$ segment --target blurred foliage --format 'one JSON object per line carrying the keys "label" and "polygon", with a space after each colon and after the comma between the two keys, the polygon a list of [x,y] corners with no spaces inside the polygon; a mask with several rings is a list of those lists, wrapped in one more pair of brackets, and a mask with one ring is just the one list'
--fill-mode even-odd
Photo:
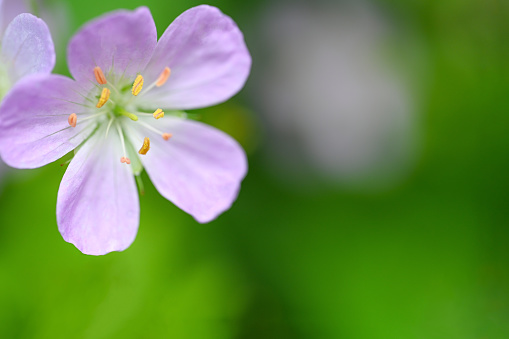
{"label": "blurred foliage", "polygon": [[[250,152],[250,171],[233,208],[208,225],[201,225],[160,196],[144,174],[147,194],[141,198],[141,221],[137,239],[128,250],[99,257],[86,256],[62,240],[57,230],[55,212],[58,186],[65,169],[58,162],[34,171],[11,171],[6,175],[0,202],[0,338],[290,338],[406,339],[413,338],[503,339],[509,337],[509,176],[509,100],[509,3],[502,0],[454,0],[434,1],[380,0],[374,3],[401,29],[411,29],[424,42],[429,65],[426,90],[420,111],[423,134],[423,151],[415,171],[398,186],[378,193],[351,193],[336,187],[310,192],[282,185],[273,175],[262,154],[270,145],[252,137],[263,134],[263,124],[258,122],[254,102],[263,98],[248,98],[245,91],[225,105],[225,110],[245,106],[237,123],[228,123],[229,112],[214,120],[214,108],[200,112],[204,120],[233,134]],[[89,19],[111,10],[146,5],[151,9],[160,34],[179,13],[201,2],[186,0],[167,1],[94,0],[67,2],[72,32]],[[258,15],[267,9],[268,1],[210,1],[235,19],[245,34],[248,45],[257,38]],[[60,59],[56,71],[67,74],[65,60]],[[254,72],[264,60],[254,60]]]}

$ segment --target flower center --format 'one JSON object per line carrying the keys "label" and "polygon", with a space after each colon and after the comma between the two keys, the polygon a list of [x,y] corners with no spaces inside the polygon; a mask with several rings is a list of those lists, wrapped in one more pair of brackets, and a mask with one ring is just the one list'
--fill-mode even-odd
{"label": "flower center", "polygon": [[[92,91],[92,98],[87,96],[86,100],[95,104],[95,108],[91,108],[91,111],[82,113],[86,117],[80,118],[80,114],[72,113],[68,116],[68,122],[71,127],[76,127],[79,123],[91,119],[95,119],[99,122],[107,122],[106,137],[112,127],[117,131],[122,147],[123,154],[119,155],[121,163],[131,164],[131,160],[128,156],[128,149],[134,148],[125,137],[125,131],[122,127],[122,119],[126,117],[142,126],[144,128],[160,135],[166,141],[170,139],[172,135],[169,133],[161,131],[157,128],[139,118],[140,117],[150,116],[156,120],[163,118],[165,114],[163,110],[159,108],[152,113],[144,111],[136,106],[135,101],[138,96],[142,96],[154,88],[163,86],[167,81],[171,73],[170,68],[166,66],[156,81],[144,89],[144,79],[142,75],[138,74],[133,82],[119,88],[115,84],[108,80],[100,67],[96,67],[92,70],[97,83],[96,87],[100,90],[100,94],[96,96],[97,90]],[[146,155],[150,148],[150,139],[146,136],[137,154]]]}

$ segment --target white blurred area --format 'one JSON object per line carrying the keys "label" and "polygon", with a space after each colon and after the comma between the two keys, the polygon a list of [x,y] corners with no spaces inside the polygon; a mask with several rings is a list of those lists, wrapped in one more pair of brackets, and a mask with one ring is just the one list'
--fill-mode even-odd
{"label": "white blurred area", "polygon": [[57,56],[57,65],[61,65],[61,68],[66,69],[63,65],[66,65],[66,52],[67,44],[73,32],[71,28],[72,14],[69,8],[69,2],[62,0],[29,0],[28,4],[33,13],[45,21],[51,33]]}
{"label": "white blurred area", "polygon": [[259,111],[268,126],[266,145],[272,162],[277,164],[283,177],[293,182],[311,183],[313,176],[345,186],[368,188],[391,187],[406,177],[415,162],[418,142],[417,124],[414,103],[408,85],[407,70],[390,56],[398,54],[398,49],[413,48],[398,40],[398,32],[383,15],[372,6],[360,1],[321,4],[315,3],[307,5],[295,3],[279,4],[267,10],[258,39],[261,43],[258,47],[262,52],[255,60],[252,77],[251,94]]}

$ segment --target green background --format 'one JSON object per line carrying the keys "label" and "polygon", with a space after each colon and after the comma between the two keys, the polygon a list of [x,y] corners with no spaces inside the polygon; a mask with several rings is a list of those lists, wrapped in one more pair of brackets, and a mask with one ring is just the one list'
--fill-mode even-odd
{"label": "green background", "polygon": [[[161,197],[144,174],[146,195],[141,198],[141,220],[137,239],[127,251],[98,257],[82,255],[74,246],[65,242],[58,232],[55,213],[58,186],[65,169],[59,162],[31,171],[10,171],[5,175],[0,200],[0,338],[252,338],[445,339],[509,339],[509,65],[509,3],[504,0],[381,0],[373,2],[399,24],[411,28],[425,45],[428,67],[426,96],[419,105],[422,149],[410,174],[388,190],[356,191],[337,185],[321,185],[317,190],[304,190],[280,181],[265,154],[271,143],[263,137],[267,127],[248,93],[250,85],[227,104],[200,112],[204,120],[223,129],[237,138],[248,150],[250,167],[237,200],[231,209],[209,224],[202,225]],[[163,1],[105,0],[67,1],[69,28],[62,33],[69,36],[88,20],[110,10],[145,5],[151,9],[160,35],[177,15],[200,2],[185,0]],[[233,18],[244,32],[248,46],[256,46],[261,17],[271,1],[209,1]],[[67,74],[65,58],[60,57],[56,72]],[[263,59],[254,58],[253,73],[263,66]]]}

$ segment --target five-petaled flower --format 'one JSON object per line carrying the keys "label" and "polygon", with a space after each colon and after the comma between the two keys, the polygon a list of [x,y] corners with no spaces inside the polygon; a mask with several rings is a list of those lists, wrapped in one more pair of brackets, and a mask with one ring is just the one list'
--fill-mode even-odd
{"label": "five-petaled flower", "polygon": [[6,97],[0,111],[0,154],[8,165],[19,168],[36,168],[55,161],[73,149],[75,154],[61,182],[57,200],[57,223],[63,238],[74,245],[84,253],[98,255],[126,249],[135,239],[139,222],[139,205],[135,179],[144,167],[159,193],[200,222],[208,222],[230,207],[235,199],[247,169],[245,153],[235,140],[224,133],[202,123],[186,119],[179,110],[205,107],[227,100],[242,88],[250,72],[251,60],[241,32],[232,20],[216,8],[203,5],[187,10],[171,24],[158,41],[155,24],[149,10],[145,6],[132,11],[122,10],[110,13],[88,23],[72,38],[68,47],[68,64],[74,80],[60,75],[35,75],[22,80]]}

